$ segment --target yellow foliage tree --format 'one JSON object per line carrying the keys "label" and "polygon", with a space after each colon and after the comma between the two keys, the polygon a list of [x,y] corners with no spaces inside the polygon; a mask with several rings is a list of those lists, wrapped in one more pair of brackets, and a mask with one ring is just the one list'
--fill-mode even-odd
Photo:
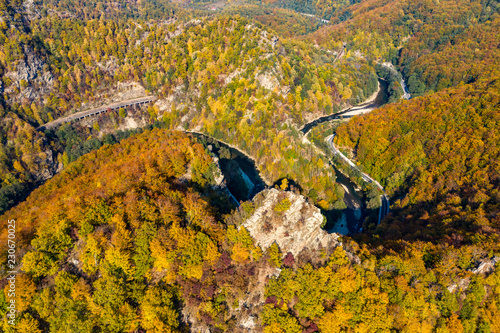
{"label": "yellow foliage tree", "polygon": [[320,332],[325,333],[334,333],[341,332],[345,329],[349,328],[349,320],[354,316],[349,312],[341,305],[336,305],[333,311],[326,312],[320,319],[317,324]]}
{"label": "yellow foliage tree", "polygon": [[446,326],[449,332],[458,333],[462,333],[463,331],[463,327],[460,319],[459,319],[457,314],[453,314],[447,319],[446,324]]}
{"label": "yellow foliage tree", "polygon": [[[16,276],[16,308],[19,312],[23,312],[29,308],[36,293],[36,286],[29,276],[24,274],[20,274]],[[7,283],[6,289],[9,285]]]}
{"label": "yellow foliage tree", "polygon": [[237,243],[233,246],[232,251],[232,253],[231,258],[235,261],[239,263],[243,263],[247,261],[249,257],[250,253],[248,249],[244,247],[242,243]]}
{"label": "yellow foliage tree", "polygon": [[40,333],[43,331],[39,328],[39,324],[37,320],[33,318],[30,314],[25,314],[16,324],[16,331],[21,333]]}

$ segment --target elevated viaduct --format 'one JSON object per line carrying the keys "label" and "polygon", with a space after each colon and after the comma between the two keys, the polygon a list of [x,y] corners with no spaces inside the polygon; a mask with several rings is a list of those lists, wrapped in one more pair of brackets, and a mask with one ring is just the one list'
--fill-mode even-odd
{"label": "elevated viaduct", "polygon": [[79,120],[101,114],[107,112],[111,110],[115,110],[124,107],[142,105],[147,104],[157,99],[152,95],[144,97],[128,100],[99,107],[88,110],[75,113],[68,116],[59,118],[51,122],[45,124],[37,128],[37,130],[42,131],[46,129],[52,129],[57,127],[65,123]]}

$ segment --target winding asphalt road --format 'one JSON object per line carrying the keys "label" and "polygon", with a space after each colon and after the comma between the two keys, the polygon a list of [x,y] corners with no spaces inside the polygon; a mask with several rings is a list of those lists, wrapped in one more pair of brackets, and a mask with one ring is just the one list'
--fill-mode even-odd
{"label": "winding asphalt road", "polygon": [[411,94],[409,92],[405,83],[404,79],[401,79],[400,84],[404,92],[403,96],[400,98],[408,100],[411,98]]}
{"label": "winding asphalt road", "polygon": [[326,140],[327,144],[333,152],[334,154],[338,156],[343,160],[355,171],[359,173],[365,182],[374,184],[384,193],[380,197],[381,201],[381,205],[379,209],[379,216],[377,225],[379,225],[382,219],[389,213],[390,209],[390,205],[389,198],[386,194],[384,188],[377,181],[372,178],[367,174],[361,171],[357,165],[349,159],[336,148],[333,142],[335,135],[334,134],[327,137]]}

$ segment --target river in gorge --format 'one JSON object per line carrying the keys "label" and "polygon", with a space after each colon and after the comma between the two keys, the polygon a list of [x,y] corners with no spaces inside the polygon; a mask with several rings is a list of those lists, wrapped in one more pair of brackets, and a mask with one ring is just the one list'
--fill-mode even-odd
{"label": "river in gorge", "polygon": [[[364,194],[357,184],[349,179],[349,177],[343,173],[332,164],[330,162],[330,166],[335,169],[336,177],[336,183],[340,184],[344,191],[344,199],[345,209],[325,211],[323,213],[327,218],[327,223],[324,230],[345,235],[350,235],[362,232],[363,228],[363,223],[369,212],[366,207]],[[388,102],[388,92],[387,88],[388,84],[385,80],[379,79],[379,88],[377,94],[367,101],[357,106],[349,108],[335,114],[319,118],[305,125],[301,130],[305,136],[314,127],[322,123],[337,120],[348,119],[356,115],[370,112]]]}
{"label": "river in gorge", "polygon": [[[201,133],[188,132],[200,140],[219,160],[219,166],[223,174],[229,194],[238,205],[240,201],[250,200],[267,186],[261,177],[255,162],[243,152],[221,141]],[[339,210],[322,211],[327,218],[325,230],[345,235],[357,234],[363,230],[363,222],[369,212],[366,208],[364,195],[358,185],[337,169],[334,165],[330,164],[335,170],[337,183],[341,185],[344,190],[344,201],[346,208]],[[306,135],[310,129],[324,122],[352,117],[353,115],[341,116],[347,113],[355,111],[359,113],[369,112],[387,103],[387,83],[383,80],[379,80],[380,87],[376,96],[369,101],[335,114],[317,119],[305,125],[301,131]]]}
{"label": "river in gorge", "polygon": [[259,192],[266,188],[266,184],[262,179],[256,166],[254,161],[241,151],[221,141],[206,135],[200,133],[188,132],[194,136],[210,151],[218,158],[218,163],[224,177],[225,185],[237,205],[241,201],[250,200]]}

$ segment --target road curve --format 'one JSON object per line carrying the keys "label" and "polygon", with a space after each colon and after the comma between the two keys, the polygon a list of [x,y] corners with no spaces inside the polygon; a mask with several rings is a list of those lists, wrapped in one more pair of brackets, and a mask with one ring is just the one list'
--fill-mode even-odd
{"label": "road curve", "polygon": [[354,117],[355,115],[367,113],[383,105],[383,96],[386,94],[387,86],[381,83],[381,78],[378,82],[378,87],[376,91],[367,99],[365,101],[358,105],[346,108],[336,113],[329,115],[320,117],[313,120],[303,126],[300,130],[303,134],[307,135],[310,130],[314,127],[321,123],[337,119],[346,119]]}
{"label": "road curve", "polygon": [[334,145],[333,141],[335,134],[329,136],[325,139],[328,145],[335,155],[339,156],[342,160],[346,162],[352,169],[359,173],[365,182],[374,184],[384,193],[380,197],[381,201],[381,205],[379,209],[379,216],[377,225],[379,225],[382,219],[389,213],[390,209],[390,205],[389,198],[385,192],[384,188],[380,184],[380,183],[372,178],[367,174],[361,171],[358,166],[338,150]]}

